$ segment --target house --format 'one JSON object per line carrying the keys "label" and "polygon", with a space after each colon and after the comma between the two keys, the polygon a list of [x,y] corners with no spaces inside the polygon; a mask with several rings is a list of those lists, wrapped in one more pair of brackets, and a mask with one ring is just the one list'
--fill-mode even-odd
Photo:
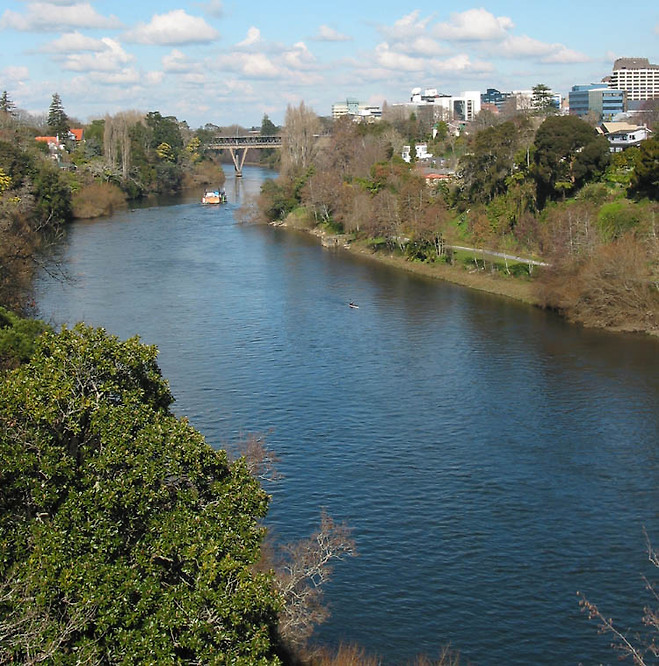
{"label": "house", "polygon": [[606,137],[609,142],[611,152],[620,152],[625,149],[633,146],[637,146],[644,140],[648,139],[652,132],[647,127],[623,122],[607,122],[600,125],[596,131]]}
{"label": "house", "polygon": [[[427,160],[432,158],[432,154],[427,152],[427,144],[418,144],[415,146],[416,160]],[[405,145],[401,155],[404,161],[409,163],[411,159],[411,148],[409,145]]]}

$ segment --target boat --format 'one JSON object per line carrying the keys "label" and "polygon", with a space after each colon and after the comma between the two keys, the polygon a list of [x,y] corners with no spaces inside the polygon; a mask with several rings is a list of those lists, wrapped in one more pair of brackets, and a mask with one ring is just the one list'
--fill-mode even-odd
{"label": "boat", "polygon": [[359,309],[359,306],[353,302],[352,301],[349,303],[349,307],[355,309]]}
{"label": "boat", "polygon": [[227,200],[226,194],[224,190],[208,190],[203,194],[201,201],[202,204],[216,204],[225,203]]}

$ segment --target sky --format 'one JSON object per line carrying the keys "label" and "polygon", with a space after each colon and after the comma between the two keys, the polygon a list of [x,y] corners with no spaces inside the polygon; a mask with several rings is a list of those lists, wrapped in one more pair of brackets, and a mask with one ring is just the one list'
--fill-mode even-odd
{"label": "sky", "polygon": [[376,105],[409,101],[412,88],[432,88],[447,94],[496,88],[502,91],[527,90],[540,82],[565,96],[573,85],[597,82],[609,74],[617,57],[644,57],[659,65],[659,4],[642,0],[584,2],[520,0],[445,3],[417,0],[408,3],[389,0],[197,0],[87,0],[0,0],[0,91],[6,90],[18,108],[36,114],[47,114],[54,92],[59,94],[68,117],[84,122],[123,111],[158,111],[164,116],[175,116],[195,129],[206,124],[260,126],[265,114],[276,124],[283,124],[287,107],[302,102],[321,116],[331,115],[331,105],[349,98]]}

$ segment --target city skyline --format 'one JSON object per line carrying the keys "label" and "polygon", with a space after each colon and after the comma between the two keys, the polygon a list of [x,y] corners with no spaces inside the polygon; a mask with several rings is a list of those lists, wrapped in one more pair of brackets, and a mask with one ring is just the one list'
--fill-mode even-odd
{"label": "city skyline", "polygon": [[358,4],[339,0],[330,6],[289,2],[276,6],[259,0],[244,6],[234,0],[195,2],[167,0],[138,3],[64,0],[34,1],[4,0],[0,2],[0,85],[19,108],[35,114],[46,114],[54,92],[59,94],[67,114],[84,122],[123,110],[156,111],[185,120],[193,129],[206,123],[259,125],[264,114],[281,125],[287,105],[303,102],[320,115],[331,115],[331,104],[350,98],[377,105],[407,101],[413,87],[435,88],[448,94],[493,87],[501,90],[528,89],[541,82],[564,96],[573,85],[597,82],[610,73],[617,57],[645,57],[655,64],[659,34],[659,11],[635,0],[624,4],[625,15],[633,17],[623,31],[616,26],[622,20],[618,3],[600,2],[595,10],[559,0],[543,7],[511,1],[496,1],[480,4],[455,3],[446,11],[425,0],[406,7],[399,3],[364,1]]}

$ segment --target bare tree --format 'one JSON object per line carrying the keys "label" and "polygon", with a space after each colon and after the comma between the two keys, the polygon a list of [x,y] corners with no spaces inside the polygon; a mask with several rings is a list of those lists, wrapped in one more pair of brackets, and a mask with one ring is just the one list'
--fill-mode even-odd
{"label": "bare tree", "polygon": [[304,101],[297,107],[288,106],[285,119],[285,126],[282,137],[282,174],[294,178],[304,173],[311,165],[315,156],[317,136],[320,130],[319,119],[313,110],[305,106]]}
{"label": "bare tree", "polygon": [[[645,637],[637,636],[630,638],[615,625],[612,619],[604,615],[595,604],[591,602],[582,594],[578,592],[580,599],[579,603],[583,611],[588,614],[589,619],[597,621],[601,633],[610,634],[613,638],[612,648],[619,653],[621,661],[631,657],[634,666],[649,666],[656,663],[659,658],[659,644],[657,640],[659,636],[659,607],[644,606],[643,624],[649,632]],[[646,532],[646,538],[648,558],[654,567],[659,568],[659,554],[652,546]],[[659,603],[659,591],[654,583],[643,577],[646,587],[655,603]]]}
{"label": "bare tree", "polygon": [[104,129],[104,146],[106,162],[113,168],[120,166],[123,180],[127,180],[130,172],[131,162],[131,140],[130,131],[133,126],[144,121],[144,114],[134,110],[119,113],[112,117],[108,115],[105,116]]}
{"label": "bare tree", "polygon": [[282,555],[275,571],[275,582],[284,602],[279,626],[282,636],[293,645],[303,645],[313,631],[315,625],[324,621],[329,615],[328,609],[322,602],[322,586],[330,580],[333,570],[332,562],[356,555],[355,543],[351,535],[351,530],[344,523],[337,523],[323,510],[321,516],[321,523],[318,531],[308,538],[282,547]]}

